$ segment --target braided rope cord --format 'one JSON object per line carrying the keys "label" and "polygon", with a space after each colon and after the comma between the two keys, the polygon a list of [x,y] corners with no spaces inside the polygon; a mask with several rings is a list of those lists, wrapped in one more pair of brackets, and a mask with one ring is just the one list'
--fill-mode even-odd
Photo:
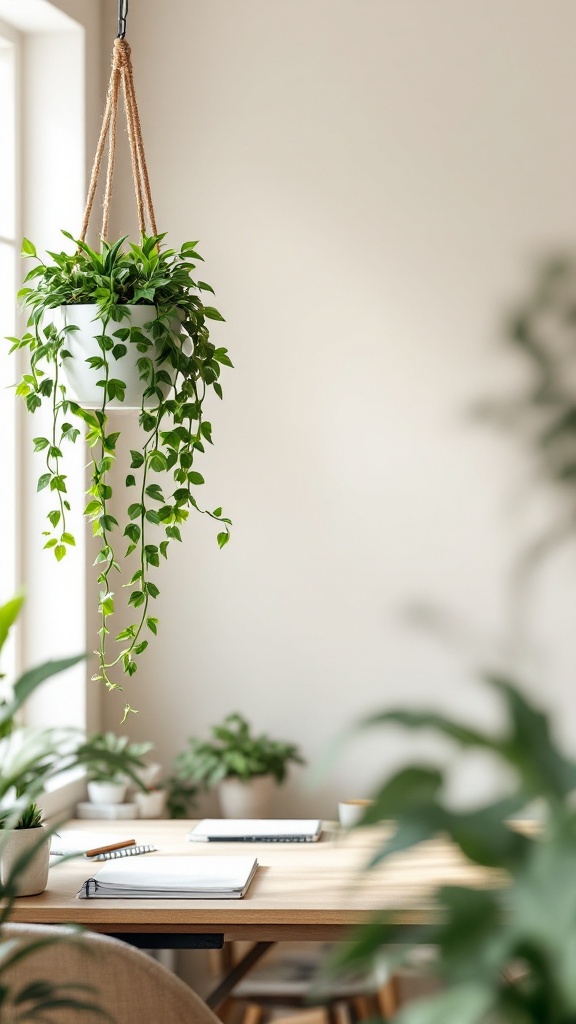
{"label": "braided rope cord", "polygon": [[140,233],[145,236],[147,216],[152,234],[157,235],[157,230],[135,91],[129,45],[124,38],[117,38],[114,43],[111,73],[101,130],[92,168],[80,237],[80,241],[85,241],[108,136],[108,158],[104,192],[101,237],[103,241],[107,240],[109,225],[116,148],[118,103],[120,88],[122,84],[130,149],[132,173],[134,185]]}

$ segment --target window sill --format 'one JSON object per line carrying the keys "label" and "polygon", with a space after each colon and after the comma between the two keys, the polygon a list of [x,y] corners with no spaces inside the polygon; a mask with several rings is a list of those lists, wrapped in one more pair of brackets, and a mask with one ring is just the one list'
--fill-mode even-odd
{"label": "window sill", "polygon": [[37,802],[42,809],[45,817],[50,823],[72,817],[76,804],[86,798],[86,775],[83,769],[77,768],[71,770],[47,787],[46,791]]}

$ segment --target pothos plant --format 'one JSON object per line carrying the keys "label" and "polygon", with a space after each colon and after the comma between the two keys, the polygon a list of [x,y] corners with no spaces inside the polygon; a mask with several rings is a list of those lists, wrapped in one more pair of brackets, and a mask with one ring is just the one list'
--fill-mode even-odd
{"label": "pothos plant", "polygon": [[[148,646],[148,634],[157,635],[158,620],[150,607],[160,592],[150,573],[166,556],[171,541],[181,541],[180,529],[192,508],[216,520],[221,528],[216,536],[221,549],[228,542],[230,521],[219,508],[209,510],[198,505],[197,489],[205,480],[196,467],[196,458],[212,440],[212,426],[205,414],[205,399],[212,390],[221,399],[220,367],[232,365],[226,349],[211,342],[208,322],[224,320],[216,308],[203,303],[203,294],[214,292],[210,285],[196,278],[196,265],[201,259],[194,242],[186,242],[177,250],[163,246],[164,235],[143,236],[140,244],[102,243],[101,253],[63,232],[76,245],[73,253],[49,252],[45,263],[29,240],[23,240],[22,255],[37,260],[18,295],[29,314],[26,333],[20,338],[9,338],[13,350],[29,350],[29,365],[16,389],[31,414],[46,402],[50,408],[51,428],[47,435],[34,438],[35,449],[46,462],[38,481],[38,491],[48,489],[55,501],[49,512],[45,546],[61,561],[75,541],[66,521],[70,509],[65,468],[65,446],[77,441],[84,429],[91,456],[91,477],[85,512],[100,543],[97,557],[100,619],[97,680],[102,680],[110,690],[123,688],[111,676],[118,665],[129,677],[137,671],[137,658]],[[135,349],[142,390],[140,414],[141,445],[130,453],[130,469],[124,487],[134,491],[134,500],[128,504],[125,521],[117,519],[118,502],[113,503],[112,471],[120,449],[121,431],[110,428],[109,405],[123,403],[127,381],[120,375],[123,362]],[[102,395],[98,409],[85,409],[71,396],[66,380],[74,323],[74,307],[94,303],[96,354],[86,357]],[[123,558],[135,554],[138,565],[126,584],[135,618],[114,635],[121,649],[111,655],[108,643],[115,606],[114,581],[120,572]],[[149,306],[150,317],[143,327],[131,325],[131,306]],[[67,307],[67,325],[58,326],[54,312],[59,307]],[[127,544],[125,552],[118,552],[123,538]]]}

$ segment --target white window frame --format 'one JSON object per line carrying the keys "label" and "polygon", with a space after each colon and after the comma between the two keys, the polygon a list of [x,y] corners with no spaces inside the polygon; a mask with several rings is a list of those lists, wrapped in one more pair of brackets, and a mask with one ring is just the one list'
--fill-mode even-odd
{"label": "white window frame", "polygon": [[[22,213],[21,208],[21,86],[22,44],[21,33],[0,19],[0,59],[10,65],[6,72],[10,79],[7,90],[3,88],[3,101],[0,116],[0,129],[3,145],[2,159],[8,159],[11,164],[6,183],[0,170],[0,188],[9,188],[10,194],[8,201],[14,210],[12,223],[8,226],[0,222],[0,245],[5,255],[8,247],[12,249],[12,255],[8,289],[13,295],[12,313],[7,312],[10,299],[2,296],[0,314],[0,420],[2,432],[2,443],[0,447],[0,473],[2,496],[0,503],[0,534],[4,543],[0,560],[0,601],[10,600],[17,588],[17,582],[21,577],[20,553],[21,549],[21,538],[17,513],[21,482],[19,473],[20,453],[19,409],[14,390],[9,387],[19,377],[19,363],[17,355],[8,356],[8,343],[4,341],[4,335],[17,335],[19,329],[15,295],[20,283],[19,257]],[[18,633],[16,629],[2,652],[2,671],[12,679],[21,666],[21,652],[17,643]],[[3,78],[6,71],[5,67],[1,73]]]}

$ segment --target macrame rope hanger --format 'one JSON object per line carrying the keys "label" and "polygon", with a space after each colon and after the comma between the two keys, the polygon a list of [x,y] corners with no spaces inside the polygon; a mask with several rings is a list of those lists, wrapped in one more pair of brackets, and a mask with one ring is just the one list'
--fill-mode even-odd
{"label": "macrame rope hanger", "polygon": [[106,144],[108,137],[108,154],[102,211],[101,240],[107,241],[116,147],[118,101],[120,88],[122,84],[128,136],[130,147],[132,175],[134,184],[140,234],[147,235],[146,218],[149,224],[151,234],[158,235],[152,200],[133,79],[133,71],[130,57],[131,51],[125,38],[128,9],[128,0],[119,0],[118,34],[114,42],[111,75],[107,93],[102,126],[92,168],[80,238],[85,241]]}

